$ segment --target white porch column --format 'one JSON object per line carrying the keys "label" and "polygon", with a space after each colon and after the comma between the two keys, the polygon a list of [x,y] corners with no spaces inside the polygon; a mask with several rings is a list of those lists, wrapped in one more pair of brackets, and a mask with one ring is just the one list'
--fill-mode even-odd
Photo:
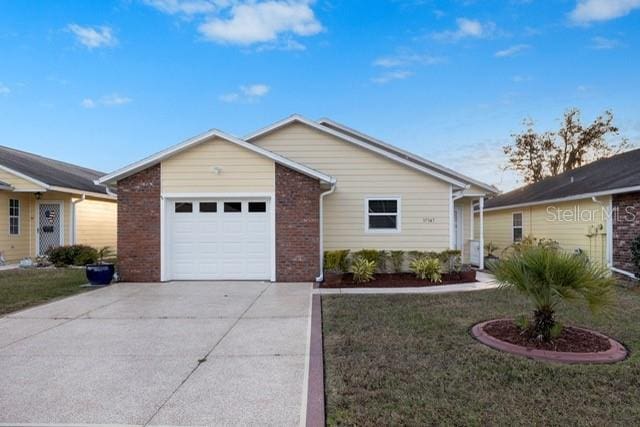
{"label": "white porch column", "polygon": [[480,269],[484,269],[484,219],[483,215],[484,205],[484,197],[480,197],[479,202],[479,210],[480,220],[479,224],[480,230],[479,238],[480,244],[479,253],[480,251],[480,256],[479,265]]}
{"label": "white porch column", "polygon": [[453,188],[451,184],[449,187],[449,249],[451,250],[455,248],[455,239],[454,218],[454,201]]}
{"label": "white porch column", "polygon": [[470,224],[469,228],[470,232],[469,236],[469,240],[474,240],[474,234],[475,236],[474,229],[475,216],[474,207],[474,203],[472,198],[470,201]]}

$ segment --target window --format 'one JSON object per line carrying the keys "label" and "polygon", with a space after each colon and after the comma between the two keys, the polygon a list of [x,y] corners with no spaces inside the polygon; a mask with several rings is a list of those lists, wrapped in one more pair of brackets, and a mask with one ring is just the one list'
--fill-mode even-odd
{"label": "window", "polygon": [[9,234],[16,235],[20,234],[20,201],[16,199],[9,199]]}
{"label": "window", "polygon": [[176,202],[175,205],[175,213],[192,213],[193,211],[193,204],[190,202]]}
{"label": "window", "polygon": [[213,213],[217,212],[217,203],[215,202],[200,202],[199,205],[199,212],[204,213]]}
{"label": "window", "polygon": [[257,213],[266,212],[266,202],[249,202],[248,205],[248,211],[251,213]]}
{"label": "window", "polygon": [[522,240],[523,234],[523,230],[522,213],[513,213],[513,227],[512,225],[513,231],[513,242],[518,242]]}
{"label": "window", "polygon": [[366,231],[373,232],[381,231],[379,232],[400,231],[400,199],[385,198],[385,199],[380,198],[372,199],[366,199]]}
{"label": "window", "polygon": [[238,213],[242,212],[242,203],[240,202],[225,202],[224,205],[224,212],[227,213]]}

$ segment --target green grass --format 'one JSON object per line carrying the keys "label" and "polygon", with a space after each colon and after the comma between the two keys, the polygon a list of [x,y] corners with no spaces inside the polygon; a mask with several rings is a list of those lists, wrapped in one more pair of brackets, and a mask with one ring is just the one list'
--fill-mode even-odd
{"label": "green grass", "polygon": [[640,335],[640,292],[622,288],[617,290],[616,302],[606,317],[593,318],[584,308],[568,305],[559,317],[564,323],[591,327],[621,340],[631,351],[630,357],[621,363],[610,365],[564,365],[540,362],[495,351],[476,342],[469,334],[469,328],[477,321],[529,312],[530,308],[521,297],[501,290],[443,295],[343,295],[322,297],[327,417],[328,425],[634,425],[640,424]]}
{"label": "green grass", "polygon": [[0,271],[0,315],[44,303],[50,300],[75,294],[88,290],[79,286],[87,282],[84,269],[63,268],[57,269],[46,269],[21,269]]}

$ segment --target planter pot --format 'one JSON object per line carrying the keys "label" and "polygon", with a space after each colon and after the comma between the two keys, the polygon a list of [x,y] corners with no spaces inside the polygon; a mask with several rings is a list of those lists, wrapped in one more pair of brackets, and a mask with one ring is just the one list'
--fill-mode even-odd
{"label": "planter pot", "polygon": [[87,278],[92,285],[106,285],[110,284],[113,278],[115,272],[115,268],[113,264],[90,264],[86,266],[86,274]]}

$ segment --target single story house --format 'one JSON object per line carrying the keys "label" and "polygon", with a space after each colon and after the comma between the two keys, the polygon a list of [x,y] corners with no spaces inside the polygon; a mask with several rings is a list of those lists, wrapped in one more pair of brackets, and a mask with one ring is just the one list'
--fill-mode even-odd
{"label": "single story house", "polygon": [[525,236],[557,240],[563,249],[583,252],[592,260],[608,266],[616,273],[627,278],[633,277],[637,272],[631,257],[631,241],[640,234],[640,148],[587,164],[579,168],[497,196],[486,201],[484,207],[484,240],[498,247],[496,255]]}
{"label": "single story house", "polygon": [[44,254],[50,247],[79,243],[97,247],[109,246],[115,249],[117,245],[116,239],[117,209],[116,195],[103,186],[93,182],[105,173],[6,147],[0,146],[0,253],[5,263],[14,263],[24,258],[30,258]]}
{"label": "single story house", "polygon": [[118,233],[119,273],[125,281],[227,280],[322,281],[322,255],[324,250],[346,249],[429,250],[439,251],[458,247],[469,261],[473,232],[472,203],[496,192],[494,188],[330,120],[313,121],[298,115],[293,115],[240,139],[219,130],[212,130],[157,153],[100,178],[96,183],[118,187]]}

